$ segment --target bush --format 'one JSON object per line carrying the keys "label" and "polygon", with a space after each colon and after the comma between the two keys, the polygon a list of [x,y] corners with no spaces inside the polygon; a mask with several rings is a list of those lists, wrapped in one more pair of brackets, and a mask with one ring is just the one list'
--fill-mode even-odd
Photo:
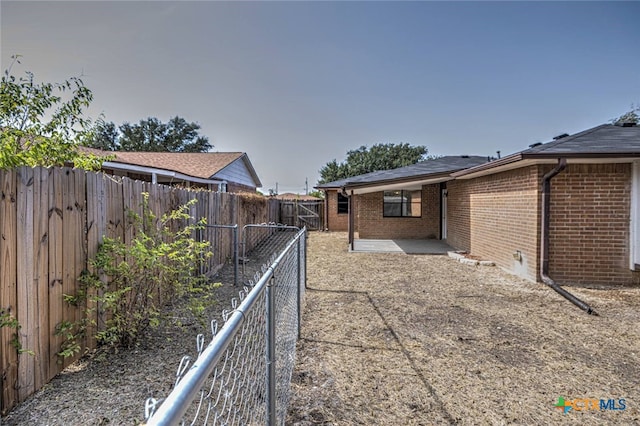
{"label": "bush", "polygon": [[[196,231],[204,227],[205,223],[203,219],[194,224],[181,225],[191,219],[188,212],[195,199],[164,215],[158,220],[148,205],[148,194],[144,193],[143,216],[131,211],[127,212],[136,235],[128,246],[119,239],[105,237],[95,257],[89,261],[92,271],[85,271],[80,278],[84,290],[73,296],[65,296],[66,302],[78,305],[86,300],[90,301],[86,310],[86,319],[74,325],[63,323],[59,324],[59,332],[66,340],[59,354],[64,357],[71,356],[80,350],[79,341],[90,326],[98,329],[95,336],[99,344],[114,348],[122,346],[129,347],[136,343],[141,334],[150,327],[157,328],[162,318],[162,307],[165,302],[187,299],[189,309],[198,317],[213,300],[213,291],[219,284],[209,283],[206,278],[198,273],[198,267],[203,259],[211,255],[209,242],[200,242],[192,238]],[[97,308],[99,323],[89,319],[95,317]]]}

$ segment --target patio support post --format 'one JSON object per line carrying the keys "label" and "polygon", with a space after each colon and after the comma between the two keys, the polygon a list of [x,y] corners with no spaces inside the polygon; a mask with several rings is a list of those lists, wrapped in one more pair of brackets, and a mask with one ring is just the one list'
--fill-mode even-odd
{"label": "patio support post", "polygon": [[352,189],[351,192],[348,196],[348,224],[349,242],[350,250],[353,251],[354,249],[354,211],[353,204],[354,206],[353,197],[354,194]]}

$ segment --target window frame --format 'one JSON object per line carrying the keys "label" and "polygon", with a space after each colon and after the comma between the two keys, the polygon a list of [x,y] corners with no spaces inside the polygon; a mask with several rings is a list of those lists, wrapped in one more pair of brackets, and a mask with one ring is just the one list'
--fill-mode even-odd
{"label": "window frame", "polygon": [[[348,214],[349,212],[349,198],[343,195],[339,192],[337,192],[337,210],[336,210],[338,215]],[[342,196],[343,200],[340,200]]]}
{"label": "window frame", "polygon": [[[418,190],[405,190],[383,191],[382,214],[383,218],[422,218],[422,197],[423,199],[422,189]],[[413,209],[407,209],[407,206],[411,206],[415,204],[411,196],[415,193],[419,193],[420,197],[418,204],[420,211],[418,215],[406,214],[407,211],[411,211]],[[393,215],[387,214],[387,210],[386,206],[390,204],[393,205],[400,205],[400,215]],[[400,202],[389,202],[385,201],[387,194],[396,193],[400,191]],[[410,196],[406,198],[404,194],[409,194]],[[405,201],[408,198],[409,202]]]}

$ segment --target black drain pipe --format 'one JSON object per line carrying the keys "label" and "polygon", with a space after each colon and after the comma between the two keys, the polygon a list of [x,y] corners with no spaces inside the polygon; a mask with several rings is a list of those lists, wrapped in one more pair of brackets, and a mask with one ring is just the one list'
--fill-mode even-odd
{"label": "black drain pipe", "polygon": [[550,213],[551,179],[563,171],[566,167],[566,159],[560,158],[555,168],[543,176],[542,181],[542,207],[541,230],[541,268],[540,273],[542,281],[558,293],[583,310],[592,315],[599,315],[590,306],[558,285],[548,274],[549,270],[549,241],[550,219]]}

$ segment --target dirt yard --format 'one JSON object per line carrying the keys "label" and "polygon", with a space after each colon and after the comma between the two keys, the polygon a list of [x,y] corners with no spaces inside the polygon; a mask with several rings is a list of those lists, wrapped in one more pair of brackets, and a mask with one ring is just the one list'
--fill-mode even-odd
{"label": "dirt yard", "polygon": [[[310,233],[308,257],[308,290],[296,366],[288,425],[306,425],[573,424],[640,424],[640,290],[570,290],[593,306],[602,316],[590,317],[545,286],[523,281],[492,267],[465,266],[446,257],[396,254],[347,253],[346,233]],[[77,363],[0,421],[1,425],[137,425],[143,420],[144,402],[148,396],[163,397],[170,391],[181,356],[195,353],[195,334],[208,331],[188,318],[174,318],[184,326],[169,326],[148,334],[136,349]],[[560,396],[569,401],[581,398],[606,399],[624,400],[626,409],[614,411],[572,410],[565,414],[554,406]],[[231,275],[223,275],[216,316],[234,294]]]}
{"label": "dirt yard", "polygon": [[[293,386],[293,397],[288,424],[305,425],[422,425],[445,424],[481,425],[520,424],[524,425],[557,424],[593,425],[610,424],[640,424],[640,290],[594,290],[571,288],[572,292],[593,306],[601,316],[588,315],[545,286],[521,280],[496,268],[463,265],[447,257],[394,254],[347,253],[346,233],[313,233],[309,245],[308,291]],[[555,407],[559,397],[572,401],[578,399],[615,399],[615,408],[622,408],[619,400],[624,399],[625,410],[577,410],[590,402],[576,401],[576,408],[566,413]]]}

